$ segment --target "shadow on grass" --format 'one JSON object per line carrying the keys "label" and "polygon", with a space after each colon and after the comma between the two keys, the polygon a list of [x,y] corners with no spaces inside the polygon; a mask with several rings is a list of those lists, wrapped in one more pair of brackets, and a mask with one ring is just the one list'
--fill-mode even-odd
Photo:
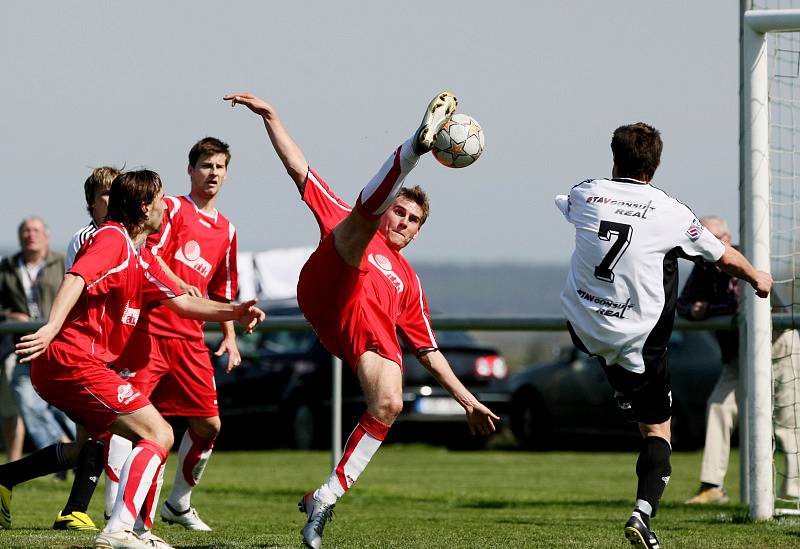
{"label": "shadow on grass", "polygon": [[526,500],[480,499],[482,500],[467,501],[455,506],[456,508],[477,509],[535,508],[550,507],[589,507],[596,508],[600,506],[613,506],[618,505],[623,506],[630,505],[630,500],[579,500],[575,501],[555,500]]}

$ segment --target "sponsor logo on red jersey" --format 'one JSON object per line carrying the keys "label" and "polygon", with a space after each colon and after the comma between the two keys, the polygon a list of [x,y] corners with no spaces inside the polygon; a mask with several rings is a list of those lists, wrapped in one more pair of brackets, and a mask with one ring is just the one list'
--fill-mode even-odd
{"label": "sponsor logo on red jersey", "polygon": [[379,269],[395,287],[398,293],[402,292],[404,289],[404,284],[402,280],[392,269],[392,265],[388,258],[380,254],[372,255],[374,254],[369,254],[368,261]]}
{"label": "sponsor logo on red jersey", "polygon": [[194,240],[190,240],[181,248],[176,251],[174,258],[183,263],[196,271],[206,278],[207,278],[213,266],[201,256],[201,249],[199,243]]}
{"label": "sponsor logo on red jersey", "polygon": [[127,325],[134,326],[137,324],[140,314],[140,309],[130,307],[130,301],[128,301],[124,309],[121,321],[122,323]]}

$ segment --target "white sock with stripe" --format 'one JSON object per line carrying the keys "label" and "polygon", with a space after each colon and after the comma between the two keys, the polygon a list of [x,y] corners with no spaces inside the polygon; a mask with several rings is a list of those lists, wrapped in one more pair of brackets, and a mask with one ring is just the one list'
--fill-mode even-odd
{"label": "white sock with stripe", "polygon": [[381,422],[366,412],[346,442],[342,458],[325,483],[315,492],[314,497],[321,502],[331,504],[336,502],[356,481],[378,449],[388,433],[389,426]]}
{"label": "white sock with stripe", "polygon": [[122,469],[128,457],[133,449],[133,445],[131,441],[118,435],[112,435],[106,442],[106,458],[105,471],[106,475],[105,492],[105,515],[110,516],[112,512],[118,493],[119,480]]}
{"label": "white sock with stripe", "polygon": [[110,517],[103,531],[108,532],[114,532],[126,530],[132,530],[142,508],[151,492],[151,488],[156,481],[160,470],[163,466],[167,456],[167,451],[155,442],[142,439],[136,446],[130,454],[121,471],[118,494]]}
{"label": "white sock with stripe", "polygon": [[179,460],[172,490],[167,500],[170,506],[177,511],[184,511],[189,509],[191,505],[191,497],[193,488],[200,479],[212,452],[214,441],[205,441],[190,429],[186,429],[179,450]]}
{"label": "white sock with stripe", "polygon": [[377,219],[390,206],[399,191],[406,176],[416,165],[420,158],[413,150],[413,138],[410,138],[393,152],[378,172],[362,190],[357,200],[356,205],[357,210],[367,219]]}

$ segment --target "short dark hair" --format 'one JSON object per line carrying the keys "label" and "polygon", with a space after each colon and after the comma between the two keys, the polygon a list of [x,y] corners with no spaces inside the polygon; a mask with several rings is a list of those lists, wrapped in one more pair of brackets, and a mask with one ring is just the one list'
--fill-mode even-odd
{"label": "short dark hair", "polygon": [[189,165],[195,166],[200,158],[217,154],[224,154],[226,158],[225,166],[229,164],[231,156],[228,144],[214,137],[205,137],[193,145],[189,152]]}
{"label": "short dark hair", "polygon": [[659,165],[663,146],[659,131],[648,124],[639,122],[632,124],[618,127],[614,132],[611,144],[614,162],[618,176],[650,181]]}
{"label": "short dark hair", "polygon": [[94,198],[97,192],[105,192],[109,190],[114,179],[120,174],[120,170],[114,167],[108,166],[102,166],[104,167],[94,168],[89,176],[84,183],[84,187],[87,209],[90,215],[93,215],[93,206]]}
{"label": "short dark hair", "polygon": [[413,187],[402,187],[396,196],[405,198],[415,203],[421,207],[422,213],[420,220],[420,226],[422,226],[428,218],[430,210],[429,200],[426,192],[418,185]]}
{"label": "short dark hair", "polygon": [[138,227],[146,220],[144,207],[152,203],[162,188],[160,177],[155,171],[143,169],[121,173],[115,178],[110,188],[107,220],[119,222],[129,231]]}

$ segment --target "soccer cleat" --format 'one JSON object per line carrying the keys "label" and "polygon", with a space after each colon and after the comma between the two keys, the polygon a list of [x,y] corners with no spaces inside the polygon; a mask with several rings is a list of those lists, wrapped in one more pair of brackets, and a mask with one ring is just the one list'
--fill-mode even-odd
{"label": "soccer cleat", "polygon": [[153,549],[153,546],[141,539],[131,531],[117,531],[115,532],[100,532],[95,538],[93,549]]}
{"label": "soccer cleat", "polygon": [[170,545],[164,540],[158,536],[157,536],[148,530],[140,534],[138,533],[136,534],[140,540],[146,543],[149,548],[153,549],[174,549],[174,547]]}
{"label": "soccer cleat", "polygon": [[4,486],[0,485],[0,528],[9,529],[11,528],[11,504],[12,490]]}
{"label": "soccer cleat", "polygon": [[624,532],[626,538],[632,546],[641,549],[660,549],[659,542],[655,534],[645,524],[638,515],[638,513],[634,513],[625,525]]}
{"label": "soccer cleat", "polygon": [[198,531],[210,531],[212,530],[198,515],[195,509],[191,507],[187,510],[181,511],[175,510],[166,500],[160,509],[160,514],[163,521],[169,524],[178,524],[189,530]]}
{"label": "soccer cleat", "polygon": [[421,155],[431,150],[436,135],[445,123],[455,112],[457,104],[457,99],[453,93],[449,91],[443,91],[433,98],[428,106],[421,123],[415,135],[414,142],[414,151],[417,155]]}
{"label": "soccer cleat", "polygon": [[729,498],[726,492],[723,488],[715,487],[701,489],[696,495],[685,502],[687,504],[724,504],[729,502]]}
{"label": "soccer cleat", "polygon": [[66,515],[59,514],[53,525],[53,529],[58,530],[89,531],[97,531],[98,529],[90,517],[85,513],[78,511],[74,511]]}
{"label": "soccer cleat", "polygon": [[323,531],[327,522],[333,519],[334,510],[335,504],[325,504],[316,499],[313,492],[308,492],[301,500],[298,504],[299,510],[307,514],[308,518],[307,522],[301,531],[304,543],[308,548],[315,549],[321,549]]}

